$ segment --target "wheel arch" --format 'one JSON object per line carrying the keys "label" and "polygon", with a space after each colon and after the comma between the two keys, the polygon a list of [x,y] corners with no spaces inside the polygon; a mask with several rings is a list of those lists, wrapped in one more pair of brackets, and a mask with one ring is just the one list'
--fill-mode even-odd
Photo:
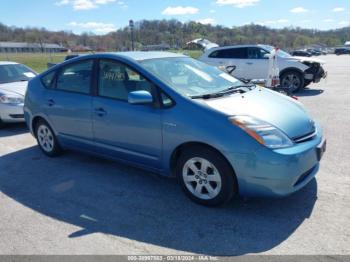
{"label": "wheel arch", "polygon": [[32,130],[34,137],[36,137],[36,127],[39,122],[40,121],[44,121],[50,125],[51,126],[48,120],[47,122],[47,119],[44,119],[46,118],[40,115],[38,115],[34,117],[33,118],[31,122],[31,126],[30,126]]}
{"label": "wheel arch", "polygon": [[304,77],[305,72],[298,68],[294,67],[290,67],[283,69],[280,73],[280,77],[287,72],[294,71],[292,72],[297,72],[303,75]]}
{"label": "wheel arch", "polygon": [[231,163],[223,153],[219,150],[213,146],[210,145],[206,143],[200,142],[196,142],[192,141],[194,142],[187,142],[180,145],[176,148],[173,151],[170,158],[170,163],[169,163],[172,176],[175,177],[175,173],[177,160],[178,160],[184,150],[188,149],[189,148],[198,146],[199,147],[205,147],[210,149],[214,151],[224,158],[230,167],[234,177],[236,186],[237,186],[237,192],[239,192],[239,186],[237,176],[234,168]]}

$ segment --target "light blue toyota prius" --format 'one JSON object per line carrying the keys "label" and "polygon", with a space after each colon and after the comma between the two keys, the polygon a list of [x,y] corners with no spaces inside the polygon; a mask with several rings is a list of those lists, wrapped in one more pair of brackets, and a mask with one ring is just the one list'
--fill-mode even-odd
{"label": "light blue toyota prius", "polygon": [[320,126],[313,121],[299,102],[267,89],[243,83],[218,69],[183,55],[164,52],[125,52],[82,56],[56,66],[30,81],[25,100],[25,118],[42,151],[51,158],[68,149],[77,150],[120,161],[168,176],[176,176],[186,194],[197,203],[210,206],[220,205],[230,200],[234,195],[251,196],[287,196],[306,186],[315,176],[319,169],[319,163],[326,149],[326,143]]}

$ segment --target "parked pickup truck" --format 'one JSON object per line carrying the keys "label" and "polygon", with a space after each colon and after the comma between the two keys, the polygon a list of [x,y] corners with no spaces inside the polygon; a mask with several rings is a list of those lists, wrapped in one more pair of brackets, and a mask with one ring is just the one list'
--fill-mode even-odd
{"label": "parked pickup truck", "polygon": [[[232,74],[237,78],[250,80],[257,79],[268,79],[269,61],[269,57],[274,47],[266,45],[241,45],[239,46],[234,46],[218,47],[207,50],[199,59],[201,61],[214,66],[221,67],[234,66],[237,68]],[[277,55],[277,65],[280,71],[280,82],[282,87],[288,88],[291,92],[295,92],[307,86],[313,82],[316,83],[318,82],[327,75],[322,66],[325,62],[316,58],[302,57],[294,57],[287,53],[281,50],[278,50]]]}

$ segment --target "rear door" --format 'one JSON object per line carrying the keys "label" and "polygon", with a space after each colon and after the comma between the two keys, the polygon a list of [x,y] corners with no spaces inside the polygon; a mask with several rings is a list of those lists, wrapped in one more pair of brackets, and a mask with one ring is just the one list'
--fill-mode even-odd
{"label": "rear door", "polygon": [[92,125],[92,113],[91,108],[92,104],[91,87],[93,66],[94,60],[85,60],[68,65],[62,68],[57,74],[55,83],[45,91],[45,99],[44,110],[54,129],[63,143],[73,147],[85,145],[88,149],[93,140]]}
{"label": "rear door", "polygon": [[147,105],[132,105],[128,103],[128,94],[133,91],[145,90],[151,93],[156,101],[156,87],[150,82],[144,78],[136,71],[124,64],[114,60],[99,60],[98,84],[97,93],[93,100],[93,121],[94,139],[98,148],[99,153],[127,161],[157,169],[161,168],[160,163],[162,147],[161,111],[157,106]]}

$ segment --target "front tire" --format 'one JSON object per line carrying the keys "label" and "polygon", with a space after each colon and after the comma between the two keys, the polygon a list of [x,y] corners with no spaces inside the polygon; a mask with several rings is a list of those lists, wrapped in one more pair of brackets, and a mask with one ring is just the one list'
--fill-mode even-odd
{"label": "front tire", "polygon": [[54,133],[52,129],[46,121],[42,120],[40,120],[37,124],[35,130],[35,134],[38,144],[40,148],[44,154],[50,157],[54,157],[59,156],[62,152],[62,150]]}
{"label": "front tire", "polygon": [[237,192],[237,182],[233,171],[230,165],[224,157],[216,151],[206,147],[198,146],[194,146],[183,152],[177,162],[176,170],[176,174],[183,189],[187,196],[196,203],[207,206],[218,206],[224,204],[232,199],[232,198]]}
{"label": "front tire", "polygon": [[304,88],[305,81],[303,76],[300,72],[294,71],[288,71],[282,74],[280,79],[281,81],[281,86],[288,89],[290,93],[293,93],[298,91]]}
{"label": "front tire", "polygon": [[305,80],[304,84],[304,88],[308,87],[312,82],[312,80]]}

